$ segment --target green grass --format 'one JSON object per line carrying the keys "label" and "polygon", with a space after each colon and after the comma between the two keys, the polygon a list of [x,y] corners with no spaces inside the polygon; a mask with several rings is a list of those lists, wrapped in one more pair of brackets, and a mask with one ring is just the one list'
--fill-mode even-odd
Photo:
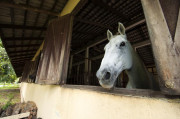
{"label": "green grass", "polygon": [[11,99],[11,102],[10,103],[13,104],[21,102],[20,101],[20,91],[16,90],[17,91],[10,90],[6,91],[2,90],[4,91],[0,91],[0,107],[7,106],[5,105],[9,103],[7,102]]}
{"label": "green grass", "polygon": [[19,88],[19,84],[5,84],[5,87],[4,85],[3,87],[4,84],[0,84],[2,87],[0,87],[0,91],[2,89],[18,89]]}

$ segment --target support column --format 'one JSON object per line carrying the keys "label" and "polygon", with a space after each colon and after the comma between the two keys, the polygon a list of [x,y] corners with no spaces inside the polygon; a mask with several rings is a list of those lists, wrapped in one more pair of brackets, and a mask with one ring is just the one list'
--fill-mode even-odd
{"label": "support column", "polygon": [[[178,35],[178,26],[176,26],[176,32],[175,39],[172,38],[172,34],[170,32],[167,22],[171,17],[167,17],[165,18],[165,15],[162,9],[162,7],[159,1],[160,0],[141,0],[144,11],[145,16],[151,41],[155,59],[157,69],[158,73],[158,77],[160,85],[161,91],[167,94],[174,95],[180,94],[180,45],[179,38],[176,38],[176,35]],[[172,7],[177,4],[167,4],[166,8]],[[169,11],[170,10],[168,10],[163,10],[166,12],[166,16]],[[179,20],[175,19],[178,21],[177,24],[180,22],[180,14],[179,16]],[[164,2],[173,2],[171,1],[161,1]],[[169,19],[165,19],[167,18],[169,18]],[[173,20],[170,21],[173,22]]]}
{"label": "support column", "polygon": [[88,71],[90,75],[91,73],[91,65],[92,67],[91,62],[93,61],[89,60],[89,66]]}
{"label": "support column", "polygon": [[91,68],[92,64],[91,66],[92,61],[90,59],[88,63],[89,63],[88,67],[89,65],[88,70],[88,76],[89,84],[92,84],[92,81],[94,83],[93,79],[91,79],[92,77]]}
{"label": "support column", "polygon": [[80,65],[78,65],[77,68],[77,78],[76,76],[77,82],[81,84],[82,82],[81,80],[80,82],[78,81],[82,79],[79,79],[79,73]]}
{"label": "support column", "polygon": [[72,54],[70,57],[70,64],[69,69],[69,73],[68,77],[71,77],[72,68],[73,56]]}
{"label": "support column", "polygon": [[88,72],[89,68],[88,69],[89,65],[89,62],[88,64],[89,61],[88,62],[89,57],[89,48],[86,48],[85,55],[85,73],[84,80],[85,84],[89,84],[89,76]]}

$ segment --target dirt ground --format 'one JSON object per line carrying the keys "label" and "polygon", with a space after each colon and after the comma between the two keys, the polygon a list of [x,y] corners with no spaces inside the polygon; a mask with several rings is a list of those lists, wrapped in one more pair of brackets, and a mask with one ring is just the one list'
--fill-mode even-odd
{"label": "dirt ground", "polygon": [[7,103],[7,100],[8,102],[11,97],[12,97],[12,101],[10,102],[13,104],[21,102],[20,101],[20,90],[18,89],[0,89],[0,106],[1,106]]}

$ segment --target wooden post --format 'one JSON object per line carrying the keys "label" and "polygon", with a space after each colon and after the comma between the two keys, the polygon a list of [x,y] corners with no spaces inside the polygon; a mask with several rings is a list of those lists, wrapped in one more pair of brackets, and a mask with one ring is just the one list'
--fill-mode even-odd
{"label": "wooden post", "polygon": [[[144,11],[145,16],[151,41],[155,59],[157,69],[158,73],[161,91],[167,94],[174,95],[180,94],[180,41],[178,36],[180,33],[180,26],[180,14],[178,20],[176,19],[172,19],[171,21],[172,16],[177,15],[175,14],[170,14],[172,13],[166,14],[172,9],[168,10],[163,10],[165,9],[173,8],[177,8],[178,9],[174,9],[174,13],[178,13],[175,11],[178,10],[179,12],[179,7],[176,6],[176,2],[179,2],[179,0],[173,0],[173,4],[171,0],[164,1],[164,0],[160,2],[159,0],[141,0]],[[168,26],[172,25],[167,23],[171,23],[175,22],[172,20],[177,20],[175,39],[173,39],[172,35],[170,32],[170,27]],[[172,15],[171,17],[167,16],[165,18],[165,15]],[[161,5],[166,4],[166,7]],[[167,21],[170,20],[170,22]]]}
{"label": "wooden post", "polygon": [[88,70],[90,71],[88,71],[90,75],[91,73],[91,68],[92,64],[91,66],[92,61],[90,59],[89,62],[89,66]]}
{"label": "wooden post", "polygon": [[[80,65],[78,65],[77,68],[77,78],[76,78],[79,84],[80,83],[81,85],[81,82],[79,78],[79,73]],[[80,81],[80,82],[79,83],[79,81]]]}
{"label": "wooden post", "polygon": [[89,62],[88,64],[89,54],[89,48],[86,48],[85,57],[85,76],[84,81],[85,79],[85,84],[89,84],[88,73],[89,67],[88,69],[89,64],[88,66]]}
{"label": "wooden post", "polygon": [[94,85],[94,81],[91,80],[94,80],[90,78],[92,78],[92,72],[91,74],[92,66],[92,61],[90,59],[88,63],[89,63],[88,67],[89,65],[88,70],[88,76],[89,84],[92,84],[93,83]]}
{"label": "wooden post", "polygon": [[69,71],[69,77],[71,77],[72,65],[73,59],[73,55],[70,56],[70,60]]}

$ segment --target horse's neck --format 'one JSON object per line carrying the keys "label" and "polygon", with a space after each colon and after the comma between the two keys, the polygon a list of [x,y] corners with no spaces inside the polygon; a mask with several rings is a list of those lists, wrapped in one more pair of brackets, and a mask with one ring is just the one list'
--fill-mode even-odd
{"label": "horse's neck", "polygon": [[150,83],[151,83],[149,79],[149,77],[146,69],[142,62],[135,51],[134,50],[130,44],[130,49],[132,54],[133,62],[132,68],[128,70],[126,70],[126,72],[129,78],[129,83],[130,83],[132,88],[150,88]]}

